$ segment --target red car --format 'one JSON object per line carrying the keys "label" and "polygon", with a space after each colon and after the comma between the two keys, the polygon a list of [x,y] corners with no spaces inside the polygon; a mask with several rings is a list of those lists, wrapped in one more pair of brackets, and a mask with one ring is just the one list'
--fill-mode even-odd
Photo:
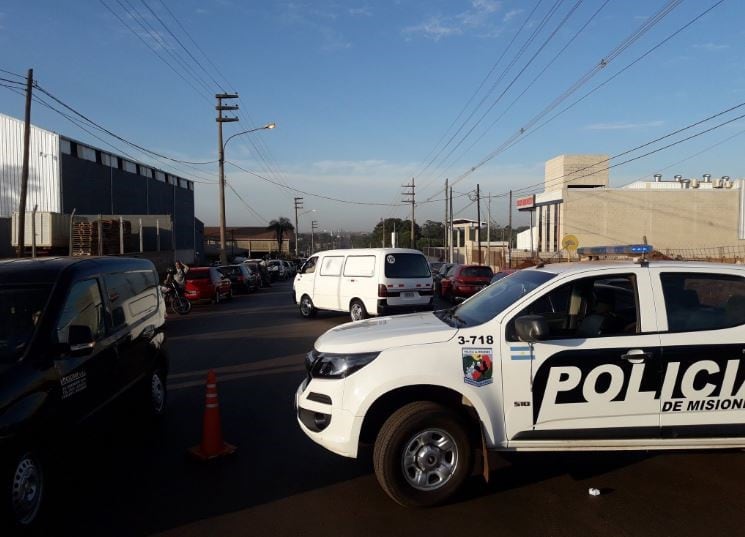
{"label": "red car", "polygon": [[217,303],[223,300],[232,298],[231,281],[227,278],[215,267],[195,267],[189,269],[185,276],[186,278],[184,296],[192,302],[208,300]]}
{"label": "red car", "polygon": [[491,267],[480,265],[457,265],[451,269],[445,277],[440,282],[440,291],[441,297],[454,301],[457,299],[468,298],[490,284],[493,273]]}

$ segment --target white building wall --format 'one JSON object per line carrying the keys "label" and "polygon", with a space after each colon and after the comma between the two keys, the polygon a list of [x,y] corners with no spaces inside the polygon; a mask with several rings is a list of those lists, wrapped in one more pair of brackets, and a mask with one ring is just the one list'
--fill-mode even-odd
{"label": "white building wall", "polygon": [[[26,210],[30,211],[38,204],[38,211],[61,212],[61,199],[59,145],[59,136],[55,133],[32,126],[30,134],[29,167],[29,179],[27,193]],[[0,113],[0,217],[9,217],[19,209],[23,156],[24,121]]]}

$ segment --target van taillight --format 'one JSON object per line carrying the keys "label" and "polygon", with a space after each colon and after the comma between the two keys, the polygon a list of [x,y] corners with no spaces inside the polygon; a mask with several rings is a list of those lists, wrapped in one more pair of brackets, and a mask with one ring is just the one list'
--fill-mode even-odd
{"label": "van taillight", "polygon": [[378,297],[387,297],[387,289],[385,284],[379,284],[378,287]]}

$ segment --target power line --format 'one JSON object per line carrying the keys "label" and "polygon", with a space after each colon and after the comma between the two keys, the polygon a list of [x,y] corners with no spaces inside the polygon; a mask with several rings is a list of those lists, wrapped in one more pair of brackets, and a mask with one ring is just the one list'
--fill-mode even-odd
{"label": "power line", "polygon": [[200,165],[213,164],[217,162],[216,160],[210,161],[190,161],[173,158],[151,150],[124,138],[95,122],[88,117],[60,99],[44,88],[36,84],[34,87],[68,110],[110,136],[120,141],[151,155],[173,162],[192,165]]}
{"label": "power line", "polygon": [[148,10],[160,23],[169,34],[187,54],[202,70],[212,81],[216,87],[222,89],[220,84],[215,79],[204,67],[200,61],[187,49],[181,41],[171,30],[168,26],[161,18],[151,7],[145,0],[141,0],[142,3]]}
{"label": "power line", "polygon": [[611,0],[605,0],[584,24],[564,45],[522,91],[502,112],[499,116],[495,118],[489,126],[483,130],[476,140],[455,159],[450,164],[445,170],[446,171],[450,169],[476,146],[484,137],[514,106],[535,84],[569,47],[584,31],[606,6]]}
{"label": "power line", "polygon": [[266,224],[270,222],[254,209],[237,191],[226,179],[226,185],[231,189],[241,202],[245,205],[248,210]]}
{"label": "power line", "polygon": [[143,37],[111,7],[103,0],[98,1],[108,10],[147,47],[181,79],[189,85],[196,92],[203,98],[209,102],[210,102],[209,98],[189,80],[182,75],[168,60],[161,55],[159,51],[155,48]]}
{"label": "power line", "polygon": [[[494,92],[499,84],[525,53],[545,27],[556,12],[564,0],[556,0],[532,33],[494,83],[489,91],[482,99],[445,145],[449,145],[473,117],[486,101],[490,94]],[[507,86],[460,139],[441,160],[435,171],[441,168],[443,164],[462,144],[501,100],[506,93],[517,81],[524,72],[541,52],[583,0],[579,0],[555,30],[549,36]]]}
{"label": "power line", "polygon": [[682,0],[671,0],[667,4],[612,50],[605,56],[592,68],[582,76],[540,112],[499,146],[480,161],[454,180],[453,184],[461,181],[473,173],[488,162],[503,152],[518,140],[543,117],[548,114],[585,84],[630,46],[639,39],[674,9],[679,5]]}

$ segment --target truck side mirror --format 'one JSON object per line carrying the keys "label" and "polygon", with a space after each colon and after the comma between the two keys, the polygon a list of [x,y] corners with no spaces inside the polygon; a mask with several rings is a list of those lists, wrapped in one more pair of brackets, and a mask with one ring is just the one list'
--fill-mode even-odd
{"label": "truck side mirror", "polygon": [[525,342],[532,343],[546,339],[549,335],[549,330],[548,325],[544,317],[539,315],[526,315],[515,319],[515,329],[520,340]]}
{"label": "truck side mirror", "polygon": [[95,345],[95,339],[89,326],[85,325],[70,325],[68,332],[68,341],[70,353],[78,356],[87,354],[91,352]]}

